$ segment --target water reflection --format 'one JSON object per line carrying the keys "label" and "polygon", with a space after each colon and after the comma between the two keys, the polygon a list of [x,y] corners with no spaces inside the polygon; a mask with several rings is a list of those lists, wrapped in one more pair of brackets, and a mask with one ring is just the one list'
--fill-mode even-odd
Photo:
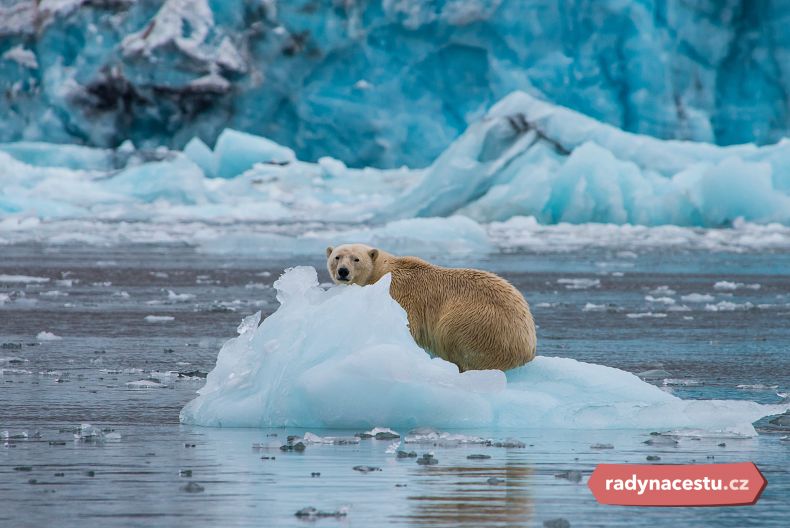
{"label": "water reflection", "polygon": [[522,462],[506,461],[505,465],[490,466],[482,465],[435,467],[414,470],[414,479],[419,482],[422,493],[408,497],[410,513],[403,517],[415,525],[447,526],[488,526],[497,524],[512,525],[525,525],[534,521],[534,499],[531,491],[534,485],[533,469]]}

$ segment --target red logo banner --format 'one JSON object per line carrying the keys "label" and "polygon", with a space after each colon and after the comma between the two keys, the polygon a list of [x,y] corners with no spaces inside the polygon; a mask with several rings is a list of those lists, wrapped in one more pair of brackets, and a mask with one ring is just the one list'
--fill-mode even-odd
{"label": "red logo banner", "polygon": [[678,465],[610,464],[601,464],[596,467],[587,484],[598,502],[603,504],[635,506],[716,506],[749,505],[756,503],[767,482],[754,463]]}

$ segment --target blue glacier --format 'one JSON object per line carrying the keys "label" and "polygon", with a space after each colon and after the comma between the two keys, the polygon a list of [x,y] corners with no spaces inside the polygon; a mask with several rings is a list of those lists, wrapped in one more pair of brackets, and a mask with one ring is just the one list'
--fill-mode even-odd
{"label": "blue glacier", "polygon": [[[427,168],[351,169],[339,160],[324,156],[315,163],[298,160],[292,150],[265,138],[230,130],[223,131],[214,150],[195,138],[183,152],[161,148],[137,149],[128,141],[115,150],[25,141],[0,145],[0,237],[37,236],[51,223],[80,220],[98,222],[92,230],[95,236],[139,222],[158,226],[150,230],[191,236],[190,242],[218,249],[247,251],[243,238],[250,230],[241,225],[234,234],[212,245],[205,237],[207,229],[188,229],[188,222],[221,225],[257,223],[261,242],[287,239],[293,252],[348,237],[375,242],[387,241],[405,248],[464,238],[463,251],[486,247],[487,231],[504,225],[533,231],[534,225],[516,220],[528,217],[543,225],[603,223],[627,226],[680,226],[713,228],[739,226],[790,226],[790,140],[764,146],[749,144],[723,147],[705,143],[665,140],[629,133],[521,92],[513,92],[476,121]],[[784,248],[786,234],[764,239]]]}
{"label": "blue glacier", "polygon": [[289,148],[307,162],[331,155],[351,167],[425,167],[497,101],[516,89],[548,101],[571,108],[624,130],[665,139],[688,139],[722,144],[775,142],[787,135],[790,119],[787,93],[790,89],[790,3],[736,0],[690,2],[681,0],[531,0],[385,0],[365,2],[246,0],[7,0],[0,5],[0,114],[3,118],[0,140],[75,143],[111,149],[129,140],[141,148],[183,149],[195,136],[213,148],[221,131],[228,128],[263,136]]}

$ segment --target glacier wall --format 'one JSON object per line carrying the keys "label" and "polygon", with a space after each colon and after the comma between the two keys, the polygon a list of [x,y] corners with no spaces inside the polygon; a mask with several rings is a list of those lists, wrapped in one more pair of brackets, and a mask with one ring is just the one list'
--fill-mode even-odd
{"label": "glacier wall", "polygon": [[[462,251],[487,245],[485,230],[477,224],[500,222],[534,232],[534,223],[513,220],[529,216],[543,225],[597,223],[655,226],[742,227],[745,223],[790,225],[790,140],[762,147],[751,144],[724,147],[701,143],[660,139],[626,132],[563,107],[548,103],[518,91],[500,101],[461,135],[430,166],[420,169],[355,169],[334,158],[322,157],[315,163],[298,160],[294,151],[265,138],[230,130],[223,131],[213,150],[196,138],[182,151],[135,149],[128,141],[115,150],[32,142],[0,143],[0,232],[43,231],[36,221],[93,220],[115,225],[119,222],[143,222],[186,233],[188,222],[223,224],[258,222],[268,228],[259,241],[264,245],[276,245],[283,235],[298,237],[285,247],[319,248],[325,241],[342,237],[371,241],[400,239],[429,246],[439,240],[464,239]],[[247,234],[225,237],[221,245],[228,250],[246,251]],[[193,226],[197,238],[205,231]],[[773,241],[785,246],[783,235]]]}
{"label": "glacier wall", "polygon": [[195,135],[212,147],[221,129],[231,128],[264,136],[293,149],[300,159],[312,161],[329,154],[353,167],[426,166],[489,107],[513,90],[522,90],[629,131],[661,138],[690,139],[725,144],[748,142],[771,143],[786,135],[790,124],[790,30],[790,3],[767,0],[530,0],[383,0],[379,1],[173,0],[6,0],[0,3],[0,112],[3,118],[0,141],[31,140],[116,147],[129,138],[137,147],[183,148]]}

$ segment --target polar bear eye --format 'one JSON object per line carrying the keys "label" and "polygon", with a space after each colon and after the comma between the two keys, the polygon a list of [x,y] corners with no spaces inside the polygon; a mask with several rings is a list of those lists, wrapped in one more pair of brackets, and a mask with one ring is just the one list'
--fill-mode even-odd
{"label": "polar bear eye", "polygon": [[360,260],[359,258],[355,258],[354,261],[355,262],[359,262]]}
{"label": "polar bear eye", "polygon": [[340,256],[336,256],[336,260],[339,260],[340,258]]}

